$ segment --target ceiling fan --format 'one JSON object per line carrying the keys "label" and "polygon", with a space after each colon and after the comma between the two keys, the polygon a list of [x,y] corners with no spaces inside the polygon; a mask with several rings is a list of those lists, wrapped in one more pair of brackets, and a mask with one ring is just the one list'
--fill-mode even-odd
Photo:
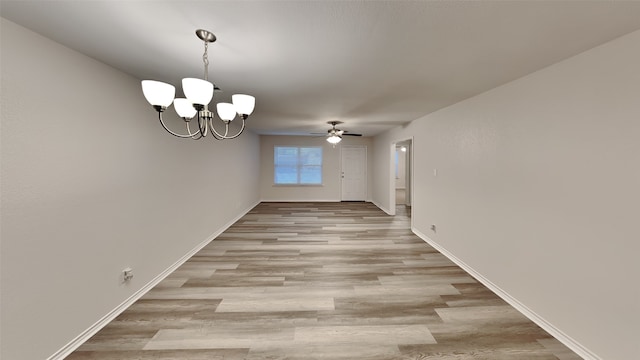
{"label": "ceiling fan", "polygon": [[362,134],[355,133],[351,133],[347,131],[336,128],[336,125],[344,123],[340,121],[330,121],[326,123],[332,126],[327,132],[326,136],[328,142],[334,145],[338,143],[342,140],[342,136],[362,136]]}

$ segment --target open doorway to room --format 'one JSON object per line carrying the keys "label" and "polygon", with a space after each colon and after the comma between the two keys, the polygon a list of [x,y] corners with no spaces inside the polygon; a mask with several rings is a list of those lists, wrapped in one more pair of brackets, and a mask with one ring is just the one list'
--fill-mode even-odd
{"label": "open doorway to room", "polygon": [[392,177],[390,193],[392,198],[391,205],[395,206],[396,214],[403,214],[410,215],[411,211],[413,183],[412,179],[413,149],[413,138],[396,141],[393,145]]}

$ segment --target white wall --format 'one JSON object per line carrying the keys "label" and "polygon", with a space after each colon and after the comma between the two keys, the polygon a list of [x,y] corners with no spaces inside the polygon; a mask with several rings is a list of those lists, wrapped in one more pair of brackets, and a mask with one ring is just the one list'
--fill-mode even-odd
{"label": "white wall", "polygon": [[[1,27],[1,108],[1,179],[2,183],[1,228],[2,359],[44,359],[62,348],[183,256],[258,202],[259,137],[249,132],[236,140],[220,142],[205,139],[198,142],[173,138],[160,127],[155,111],[145,102],[138,80],[33,33],[2,18]],[[129,284],[121,283],[121,269],[131,265],[135,276]]]}
{"label": "white wall", "polygon": [[[637,224],[640,212],[640,32],[635,32],[513,82],[414,121],[406,129],[398,128],[374,138],[376,166],[374,200],[388,207],[390,184],[385,165],[390,163],[390,143],[414,135],[414,179],[413,218],[415,230],[429,238],[568,337],[586,358],[631,359],[640,354],[637,325],[640,320],[640,261],[640,229]],[[437,224],[437,234],[429,229],[430,224]]]}
{"label": "white wall", "polygon": [[[334,147],[326,141],[326,137],[296,136],[276,136],[260,135],[261,160],[260,181],[260,192],[262,201],[341,201],[341,164],[340,150],[342,146],[358,145],[367,147],[368,170],[367,174],[368,182],[367,201],[371,198],[372,164],[371,148],[372,142],[371,138],[363,137],[347,137],[338,145]],[[323,146],[323,186],[294,186],[274,185],[274,146]]]}

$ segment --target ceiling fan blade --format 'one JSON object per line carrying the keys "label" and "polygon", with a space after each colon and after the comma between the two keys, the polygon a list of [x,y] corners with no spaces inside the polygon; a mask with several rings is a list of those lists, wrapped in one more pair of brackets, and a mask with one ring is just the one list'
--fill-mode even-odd
{"label": "ceiling fan blade", "polygon": [[[327,137],[336,136],[340,137],[345,136],[359,136],[357,137],[363,136],[362,134],[354,133],[350,133],[349,131],[343,130],[336,128],[336,125],[344,123],[340,121],[330,121],[326,123],[332,126],[331,127],[327,132],[326,135]],[[320,135],[320,133],[310,133],[313,135]]]}

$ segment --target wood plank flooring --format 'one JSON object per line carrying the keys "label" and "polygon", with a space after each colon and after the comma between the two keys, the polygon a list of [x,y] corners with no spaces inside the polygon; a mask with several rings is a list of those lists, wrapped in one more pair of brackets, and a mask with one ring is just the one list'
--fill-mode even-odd
{"label": "wood plank flooring", "polygon": [[580,358],[410,231],[408,214],[402,205],[395,217],[388,216],[370,203],[262,203],[208,245],[69,356],[68,360],[163,359],[450,359],[491,359],[574,360]]}

